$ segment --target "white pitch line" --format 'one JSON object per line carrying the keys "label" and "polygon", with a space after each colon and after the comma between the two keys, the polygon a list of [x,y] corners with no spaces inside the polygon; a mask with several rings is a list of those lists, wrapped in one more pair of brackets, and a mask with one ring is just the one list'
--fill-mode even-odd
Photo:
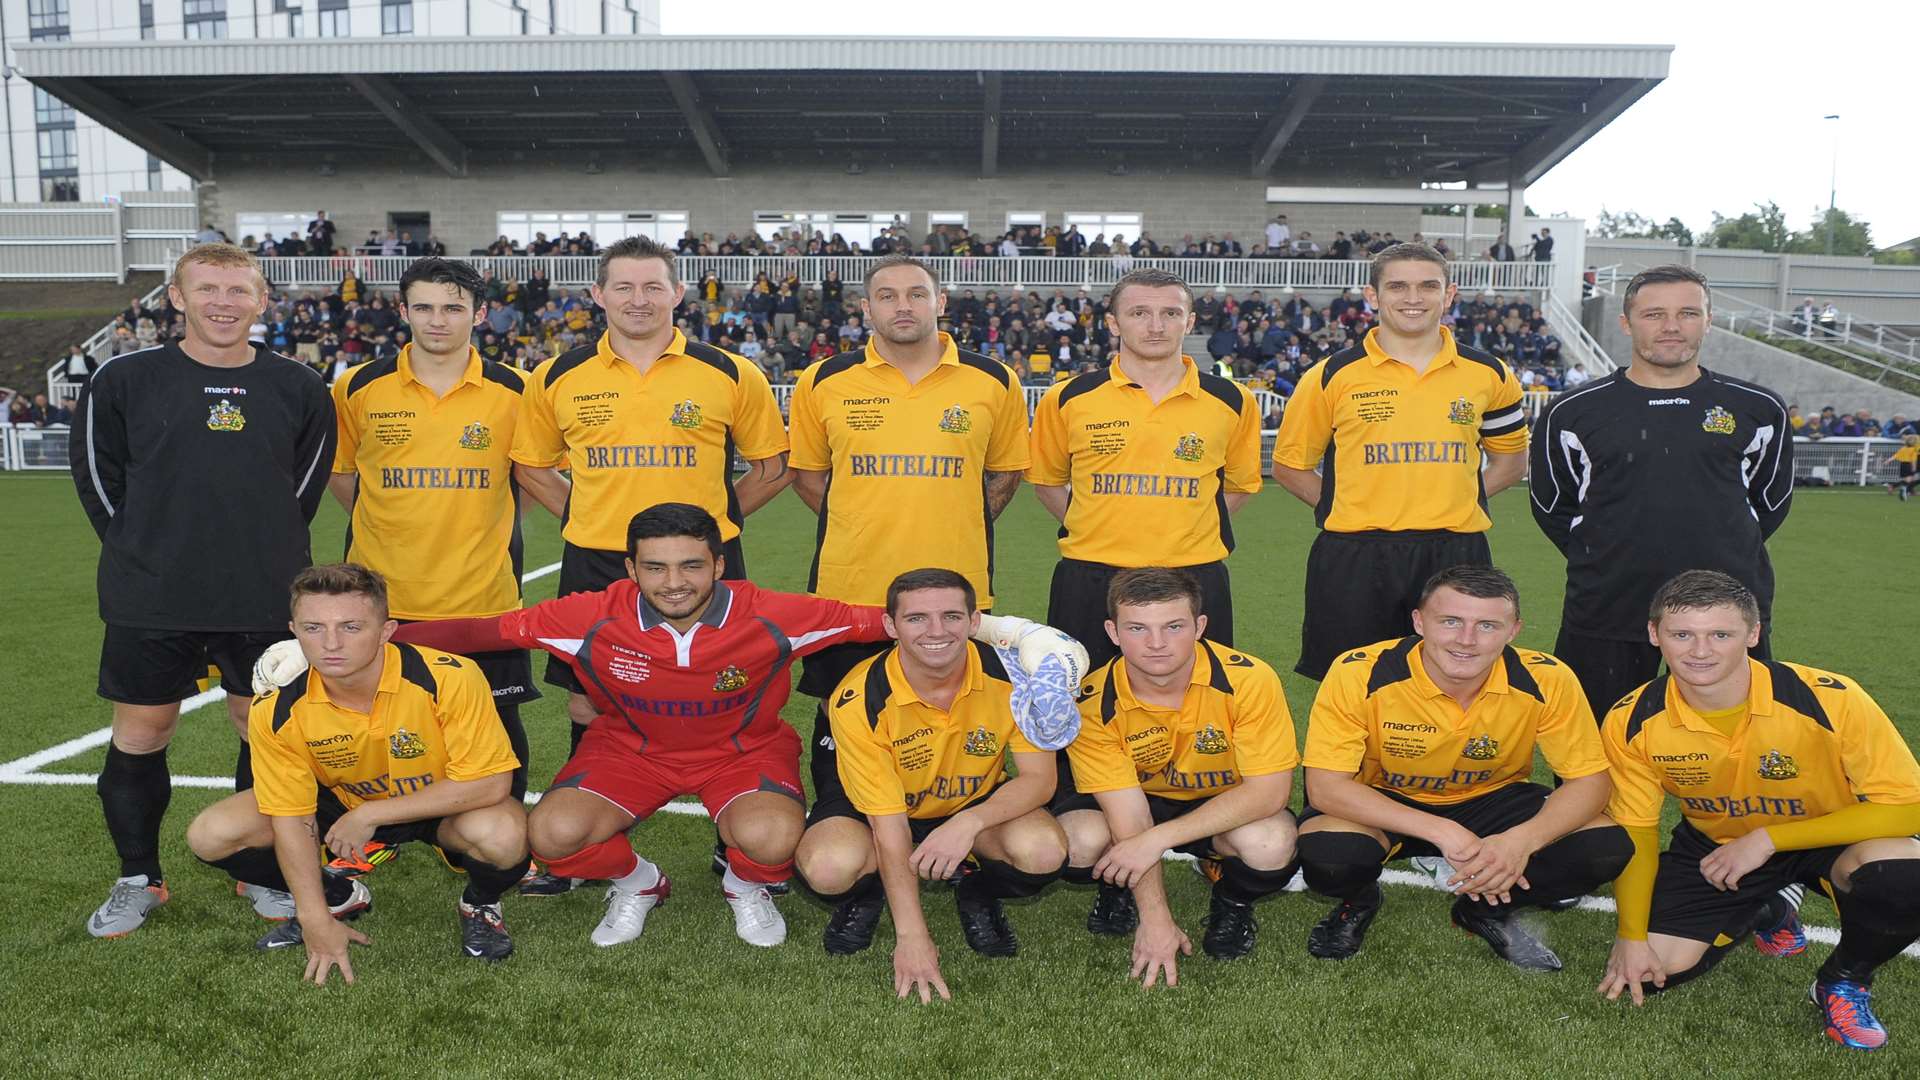
{"label": "white pitch line", "polygon": [[[106,727],[16,760],[0,764],[0,782],[15,782],[35,772],[42,766],[79,755],[109,742],[111,738],[111,727]],[[216,687],[185,700],[181,704],[182,715],[226,697],[224,690]]]}
{"label": "white pitch line", "polygon": [[[0,783],[59,786],[90,786],[98,780],[96,776],[84,774],[40,774],[8,775],[0,772]],[[1384,868],[1379,880],[1384,884],[1425,889],[1429,891],[1444,891],[1429,874]],[[232,777],[176,776],[171,779],[175,787],[232,790]],[[1618,909],[1610,897],[1581,897],[1576,910],[1612,914]],[[697,802],[674,801],[663,805],[660,812],[690,816],[708,816],[705,807]],[[1834,928],[1819,926],[1805,926],[1804,931],[1809,941],[1829,945],[1838,943],[1840,933]],[[1164,858],[1169,862],[1194,862],[1193,857],[1170,851]],[[1903,949],[1903,955],[1911,959],[1920,959],[1920,942]],[[542,792],[529,791],[525,797],[526,804],[538,803]],[[1296,887],[1288,891],[1303,891]]]}
{"label": "white pitch line", "polygon": [[[105,728],[0,766],[0,783],[53,786],[92,786],[98,781],[97,775],[36,772],[41,766],[75,756],[111,741],[111,728]],[[1430,875],[1384,868],[1380,880],[1384,883],[1443,891]],[[232,790],[234,783],[232,777],[173,776],[174,787]],[[181,702],[182,715],[227,696],[217,687]],[[705,806],[696,802],[670,802],[661,807],[661,812],[693,816],[706,816]],[[1577,910],[1612,913],[1617,910],[1611,897],[1588,897],[1581,898]],[[1804,929],[1809,940],[1827,944],[1838,943],[1838,930],[1810,925]],[[520,580],[524,584],[559,571],[561,563],[555,562],[525,573]],[[1908,958],[1920,959],[1920,942],[1903,951]],[[1193,861],[1189,857],[1169,852],[1166,859],[1173,862]],[[529,804],[538,803],[541,793],[529,791],[524,800]]]}
{"label": "white pitch line", "polygon": [[[16,760],[0,764],[0,783],[34,783],[52,785],[92,784],[98,778],[79,774],[42,774],[37,771],[44,766],[79,755],[111,741],[111,727],[106,727]],[[181,701],[180,712],[182,716],[227,697],[225,691],[218,686]],[[174,785],[186,787],[232,787],[231,779],[197,777],[174,777]],[[524,584],[557,572],[562,564],[555,562],[524,573],[520,581]]]}

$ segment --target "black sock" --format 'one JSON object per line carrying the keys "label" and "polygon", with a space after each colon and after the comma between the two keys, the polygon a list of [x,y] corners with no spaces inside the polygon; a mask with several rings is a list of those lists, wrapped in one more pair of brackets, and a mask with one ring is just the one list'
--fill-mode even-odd
{"label": "black sock", "polygon": [[251,762],[250,742],[242,740],[239,745],[234,773],[236,791],[243,791],[251,789],[254,783]]}
{"label": "black sock", "polygon": [[836,893],[827,893],[819,891],[806,882],[803,874],[796,877],[807,891],[829,906],[836,907],[853,900],[870,898],[884,894],[884,888],[878,873],[870,873],[860,877],[847,890]]}
{"label": "black sock", "polygon": [[524,877],[530,860],[524,857],[512,866],[498,867],[471,856],[463,856],[458,861],[468,872],[468,883],[462,895],[462,901],[472,907],[495,903]]}
{"label": "black sock", "polygon": [[526,733],[517,704],[498,705],[497,710],[508,737],[513,752],[520,765],[512,772],[510,792],[511,797],[517,801],[522,799],[527,789],[530,760],[530,752]]}
{"label": "black sock", "polygon": [[579,745],[588,728],[588,725],[576,724],[571,724],[570,743],[570,755],[578,750]]}
{"label": "black sock", "polygon": [[1068,865],[1063,867],[1060,876],[1067,882],[1074,885],[1089,885],[1097,883],[1091,866],[1079,867]]}
{"label": "black sock", "polygon": [[1867,863],[1854,871],[1849,889],[1835,894],[1841,922],[1841,939],[1817,973],[1821,981],[1847,980],[1870,987],[1875,970],[1920,937],[1920,859],[1888,859]]}
{"label": "black sock", "polygon": [[1616,825],[1579,830],[1568,834],[1542,848],[1528,862],[1525,873],[1530,888],[1512,890],[1511,895],[1515,904],[1548,904],[1585,894],[1617,877],[1632,858],[1633,842],[1624,829]]}
{"label": "black sock", "polygon": [[163,881],[158,852],[160,825],[170,801],[172,787],[168,769],[166,748],[147,754],[130,754],[110,743],[105,763],[96,785],[108,829],[120,859],[122,877],[145,874],[152,885]]}
{"label": "black sock", "polygon": [[1049,873],[1035,874],[1019,870],[1010,864],[976,855],[980,870],[969,878],[967,884],[976,879],[981,883],[975,887],[994,897],[1005,899],[1023,898],[1037,894],[1048,884],[1062,875],[1058,869]]}
{"label": "black sock", "polygon": [[1301,834],[1296,844],[1307,886],[1319,894],[1343,900],[1354,900],[1374,894],[1387,851],[1370,836],[1361,833],[1322,831]]}
{"label": "black sock", "polygon": [[225,872],[236,881],[285,892],[290,890],[278,863],[274,847],[261,847],[243,848],[221,859],[201,861]]}
{"label": "black sock", "polygon": [[1259,899],[1281,891],[1299,869],[1298,859],[1277,870],[1261,870],[1250,867],[1238,857],[1228,857],[1221,860],[1221,877],[1214,887],[1215,891],[1224,898],[1240,904],[1250,904]]}

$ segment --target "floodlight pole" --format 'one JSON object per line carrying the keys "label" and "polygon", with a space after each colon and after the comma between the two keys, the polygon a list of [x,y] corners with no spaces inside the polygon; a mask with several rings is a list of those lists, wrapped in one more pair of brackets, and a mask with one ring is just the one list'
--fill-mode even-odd
{"label": "floodlight pole", "polygon": [[[1833,129],[1834,133],[1831,156],[1829,206],[1825,226],[1826,240],[1824,253],[1830,256],[1834,254],[1834,222],[1836,207],[1838,142],[1839,138],[1838,126],[1836,122]],[[1839,121],[1839,114],[1829,114],[1822,118],[1827,121]]]}

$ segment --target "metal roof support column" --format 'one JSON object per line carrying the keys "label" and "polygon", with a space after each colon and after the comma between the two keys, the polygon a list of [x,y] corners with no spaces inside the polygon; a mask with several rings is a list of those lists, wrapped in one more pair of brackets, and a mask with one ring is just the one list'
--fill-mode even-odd
{"label": "metal roof support column", "polygon": [[345,74],[343,80],[367,100],[451,177],[466,177],[468,170],[468,149],[450,133],[430,117],[386,78],[373,75]]}
{"label": "metal roof support column", "polygon": [[1517,258],[1526,258],[1526,185],[1520,178],[1514,177],[1509,180],[1507,192],[1507,239],[1514,249]]}
{"label": "metal roof support column", "polygon": [[1322,75],[1308,75],[1295,82],[1281,103],[1282,107],[1255,140],[1253,145],[1251,175],[1257,179],[1267,176],[1284,148],[1297,130],[1309,110],[1326,85],[1328,79]]}
{"label": "metal roof support column", "polygon": [[715,177],[729,176],[728,147],[710,109],[706,106],[690,75],[682,71],[666,71],[661,73],[709,167]]}
{"label": "metal roof support column", "polygon": [[997,175],[1002,93],[1002,75],[998,72],[981,72],[980,79],[983,90],[983,117],[980,176],[984,178],[991,178]]}

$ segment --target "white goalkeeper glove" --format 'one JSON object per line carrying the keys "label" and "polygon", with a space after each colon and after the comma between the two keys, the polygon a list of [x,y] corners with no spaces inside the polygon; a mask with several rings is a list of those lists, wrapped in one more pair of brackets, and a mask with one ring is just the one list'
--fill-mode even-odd
{"label": "white goalkeeper glove", "polygon": [[1041,662],[1048,656],[1057,657],[1070,686],[1076,688],[1089,674],[1089,657],[1085,648],[1075,639],[1050,626],[1019,617],[983,614],[979,618],[979,629],[972,635],[975,639],[998,647],[1016,650],[1021,668],[1028,674],[1039,674]]}
{"label": "white goalkeeper glove", "polygon": [[266,649],[254,666],[251,678],[252,688],[256,696],[263,695],[283,687],[308,670],[309,665],[297,641],[290,639],[278,642]]}
{"label": "white goalkeeper glove", "polygon": [[1077,735],[1081,724],[1075,696],[1088,667],[1088,654],[1078,642],[1054,628],[1016,617],[982,615],[976,638],[994,647],[1013,684],[1009,704],[1015,723],[1027,740],[1040,750],[1051,751],[1066,747]]}

